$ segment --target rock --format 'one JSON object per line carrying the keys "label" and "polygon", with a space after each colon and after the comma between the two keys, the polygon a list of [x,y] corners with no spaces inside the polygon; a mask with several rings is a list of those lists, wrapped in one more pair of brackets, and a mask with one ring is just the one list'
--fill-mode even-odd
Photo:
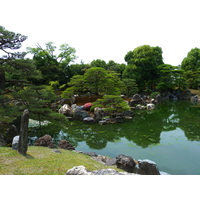
{"label": "rock", "polygon": [[91,175],[93,174],[89,171],[83,166],[76,166],[72,168],[67,171],[66,175]]}
{"label": "rock", "polygon": [[154,162],[150,160],[147,159],[143,160],[138,160],[139,166],[139,168],[138,173],[142,175],[160,175],[160,173],[157,167],[155,162]]}
{"label": "rock", "polygon": [[17,150],[18,150],[19,146],[19,137],[21,136],[17,135],[19,136],[15,136],[13,139],[12,144],[12,149]]}
{"label": "rock", "polygon": [[199,100],[198,95],[195,95],[191,97],[191,101],[192,103],[196,103],[200,101]]}
{"label": "rock", "polygon": [[72,104],[71,106],[72,112],[76,109],[77,105],[78,104]]}
{"label": "rock", "polygon": [[105,164],[106,165],[110,166],[115,165],[116,165],[116,159],[108,159]]}
{"label": "rock", "polygon": [[83,122],[88,123],[95,123],[95,121],[93,117],[87,117],[83,119]]}
{"label": "rock", "polygon": [[135,109],[138,110],[142,110],[146,109],[146,106],[144,106],[139,104],[137,105],[136,105]]}
{"label": "rock", "polygon": [[103,169],[99,170],[93,171],[91,175],[136,175],[136,174],[124,172],[119,172],[113,169]]}
{"label": "rock", "polygon": [[71,107],[67,104],[64,104],[59,110],[58,112],[67,116],[68,117],[69,117],[73,116]]}
{"label": "rock", "polygon": [[99,124],[102,125],[108,124],[108,120],[103,120],[99,121]]}
{"label": "rock", "polygon": [[92,171],[87,170],[84,166],[77,166],[73,167],[74,168],[68,170],[66,174],[67,175],[136,175],[132,173],[132,174],[125,172],[119,172],[113,169],[104,169]]}
{"label": "rock", "polygon": [[75,98],[73,95],[71,98],[61,99],[58,103],[61,105],[67,104],[71,105],[75,103]]}
{"label": "rock", "polygon": [[84,152],[82,153],[90,156],[97,157],[98,155],[94,152]]}
{"label": "rock", "polygon": [[94,116],[96,121],[98,122],[102,120],[102,119],[105,115],[105,113],[103,109],[98,107],[97,106],[94,110]]}
{"label": "rock", "polygon": [[113,119],[114,123],[122,123],[123,122],[123,118],[120,116],[118,116]]}
{"label": "rock", "polygon": [[28,130],[29,116],[29,112],[27,108],[26,110],[24,110],[21,120],[20,134],[19,143],[19,147],[18,152],[23,155],[27,155],[26,154],[28,147]]}
{"label": "rock", "polygon": [[124,119],[128,119],[129,120],[133,119],[133,117],[128,116],[124,116]]}
{"label": "rock", "polygon": [[60,140],[58,146],[58,147],[62,149],[71,150],[71,151],[76,149],[72,146],[74,145],[72,145],[66,140]]}
{"label": "rock", "polygon": [[136,164],[132,157],[123,155],[124,154],[121,154],[117,156],[116,159],[116,163],[117,167],[131,173],[133,173],[134,169],[136,165]]}
{"label": "rock", "polygon": [[154,110],[155,108],[155,104],[149,103],[151,104],[147,104],[147,110]]}
{"label": "rock", "polygon": [[92,103],[88,103],[84,104],[84,110],[89,111],[92,106]]}
{"label": "rock", "polygon": [[58,149],[52,149],[52,152],[56,153],[60,153],[62,152]]}
{"label": "rock", "polygon": [[0,135],[0,147],[5,146],[6,146],[6,142],[3,137],[3,136]]}
{"label": "rock", "polygon": [[35,146],[42,146],[46,147],[51,146],[52,142],[53,144],[52,137],[49,135],[43,135],[45,136],[41,137],[35,141]]}
{"label": "rock", "polygon": [[140,98],[142,97],[138,94],[135,94],[132,98],[129,104],[130,106],[134,106],[138,104],[145,105],[146,105],[146,104],[143,98]]}
{"label": "rock", "polygon": [[86,111],[82,110],[82,107],[76,107],[76,109],[74,111],[73,117],[78,120],[82,120],[87,117],[90,117],[89,113]]}

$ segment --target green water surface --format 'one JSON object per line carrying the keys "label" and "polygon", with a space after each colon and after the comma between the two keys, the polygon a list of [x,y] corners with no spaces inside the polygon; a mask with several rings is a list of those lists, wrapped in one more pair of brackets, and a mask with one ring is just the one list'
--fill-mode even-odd
{"label": "green water surface", "polygon": [[[149,159],[157,163],[159,170],[172,174],[179,174],[183,175],[190,174],[200,175],[200,107],[184,101],[178,102],[167,102],[156,105],[156,109],[152,112],[144,111],[137,111],[132,120],[128,120],[122,123],[118,124],[98,125],[100,124],[85,124],[81,122],[70,122],[67,130],[59,132],[59,127],[55,127],[47,128],[47,134],[51,134],[56,139],[66,139],[70,141],[77,150],[85,152],[94,152],[100,155],[105,155],[114,158],[118,155],[122,154],[130,156],[137,160],[140,159]],[[45,131],[43,130],[43,136]]]}

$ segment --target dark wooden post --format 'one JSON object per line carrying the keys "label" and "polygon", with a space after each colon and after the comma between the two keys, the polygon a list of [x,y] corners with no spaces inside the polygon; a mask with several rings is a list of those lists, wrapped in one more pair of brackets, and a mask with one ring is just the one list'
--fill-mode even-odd
{"label": "dark wooden post", "polygon": [[27,155],[26,154],[28,147],[28,130],[29,116],[29,112],[27,108],[26,111],[25,109],[21,118],[20,136],[19,141],[19,147],[18,152],[23,155]]}

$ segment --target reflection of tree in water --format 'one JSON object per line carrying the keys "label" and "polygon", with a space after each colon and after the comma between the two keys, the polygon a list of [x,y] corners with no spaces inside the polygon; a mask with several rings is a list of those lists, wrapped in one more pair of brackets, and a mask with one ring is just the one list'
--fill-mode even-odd
{"label": "reflection of tree in water", "polygon": [[[63,134],[62,139],[67,139],[74,147],[78,146],[78,142],[85,141],[87,145],[91,148],[96,149],[100,149],[105,148],[108,142],[114,142],[118,140],[123,137],[130,141],[131,141],[144,148],[148,147],[149,145],[156,144],[160,142],[160,135],[162,131],[169,131],[174,130],[178,127],[185,131],[185,135],[189,140],[193,140],[200,141],[200,108],[192,107],[190,106],[190,102],[166,102],[156,106],[156,110],[152,111],[149,115],[146,111],[141,111],[137,112],[133,118],[133,120],[118,124],[111,124],[103,126],[98,124],[84,124],[83,122],[75,121],[71,122],[67,129],[62,131],[66,134]],[[53,138],[58,138],[58,134],[60,131],[60,127],[53,124],[49,124],[48,126],[44,126],[37,136],[42,136],[46,134],[50,134]],[[36,134],[36,129],[33,129],[31,133],[34,137]]]}
{"label": "reflection of tree in water", "polygon": [[179,119],[180,117],[179,127],[185,132],[185,136],[191,141],[200,141],[200,106],[194,106],[190,104],[186,105],[185,104],[185,109],[179,109]]}

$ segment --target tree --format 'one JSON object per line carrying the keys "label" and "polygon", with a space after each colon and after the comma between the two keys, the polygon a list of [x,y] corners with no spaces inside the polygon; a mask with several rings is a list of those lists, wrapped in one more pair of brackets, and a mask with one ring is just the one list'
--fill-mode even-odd
{"label": "tree", "polygon": [[104,60],[96,59],[98,60],[93,60],[90,65],[92,66],[90,67],[98,67],[106,69],[107,65],[105,61]]}
{"label": "tree", "polygon": [[162,51],[163,50],[159,47],[152,47],[148,45],[144,45],[138,47],[132,51],[129,51],[125,56],[125,60],[128,64],[129,65],[136,66],[135,70],[135,74],[136,82],[138,85],[140,91],[142,91],[145,89],[153,89],[155,88],[155,84],[158,77],[157,68],[155,68],[159,65],[163,64]]}
{"label": "tree", "polygon": [[130,110],[130,108],[128,104],[119,96],[113,95],[104,95],[102,99],[97,99],[97,101],[93,103],[92,109],[96,107],[104,108],[104,111],[107,112],[110,117],[111,118],[115,117],[120,113],[124,111]]}
{"label": "tree", "polygon": [[112,94],[120,94],[121,90],[124,86],[122,82],[119,78],[117,73],[110,71],[106,71],[105,69],[98,67],[94,67],[87,69],[87,70],[84,75],[77,75],[71,78],[70,82],[68,84],[70,87],[61,94],[63,98],[71,96],[73,94],[84,94],[88,93],[97,95]]}
{"label": "tree", "polygon": [[181,69],[178,67],[166,64],[164,64],[157,67],[159,76],[157,83],[156,88],[157,89],[161,91],[172,90],[179,88],[180,89],[184,89],[186,88],[186,84],[185,80],[183,76],[183,70],[179,70]]}
{"label": "tree", "polygon": [[69,44],[62,44],[59,49],[59,52],[56,56],[55,52],[57,48],[58,47],[54,46],[53,42],[48,42],[45,44],[46,48],[44,49],[39,45],[36,46],[36,48],[30,48],[32,47],[27,48],[28,52],[34,55],[33,58],[35,64],[42,74],[42,84],[49,84],[50,81],[55,81],[59,80],[60,84],[63,84],[67,82],[65,81],[69,81],[67,72],[67,68],[71,62],[73,62],[76,58],[75,54],[76,50],[68,45]]}
{"label": "tree", "polygon": [[30,117],[37,120],[50,119],[55,119],[54,113],[48,108],[50,103],[55,99],[55,95],[49,90],[43,86],[36,86],[35,84],[41,79],[41,75],[34,64],[32,60],[23,58],[27,54],[23,52],[18,52],[12,51],[20,48],[22,44],[21,44],[27,37],[20,34],[17,34],[6,30],[2,27],[0,27],[0,50],[5,54],[0,59],[0,124],[1,134],[5,132],[15,120],[21,116],[23,111],[27,108],[30,112]]}
{"label": "tree", "polygon": [[181,68],[185,71],[184,75],[188,84],[190,88],[197,89],[200,87],[200,53],[200,49],[198,48],[193,48],[195,49],[191,49],[189,53],[188,51],[187,57],[184,58],[181,64]]}
{"label": "tree", "polygon": [[134,79],[123,79],[122,81],[124,84],[124,89],[122,93],[129,97],[130,97],[137,93],[138,92],[138,88],[136,83]]}

